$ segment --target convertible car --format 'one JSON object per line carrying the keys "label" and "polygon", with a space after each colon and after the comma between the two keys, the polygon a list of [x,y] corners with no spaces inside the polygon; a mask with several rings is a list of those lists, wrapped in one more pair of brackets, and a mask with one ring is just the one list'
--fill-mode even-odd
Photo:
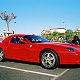
{"label": "convertible car", "polygon": [[55,68],[59,66],[59,64],[80,64],[80,47],[79,45],[64,43],[57,43],[51,42],[46,39],[39,36],[32,35],[16,34],[14,35],[12,35],[3,40],[0,44],[0,61],[3,61],[5,58],[19,60],[32,62],[36,62],[41,64],[41,66],[47,69]]}

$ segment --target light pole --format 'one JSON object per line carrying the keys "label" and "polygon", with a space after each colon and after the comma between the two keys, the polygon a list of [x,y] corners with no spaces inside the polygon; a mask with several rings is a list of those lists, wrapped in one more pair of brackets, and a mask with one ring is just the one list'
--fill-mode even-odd
{"label": "light pole", "polygon": [[14,22],[15,24],[15,35],[16,33],[16,22]]}
{"label": "light pole", "polygon": [[[64,21],[62,22],[65,30],[66,30],[65,26],[65,22]],[[64,31],[64,39],[66,39],[66,36]]]}

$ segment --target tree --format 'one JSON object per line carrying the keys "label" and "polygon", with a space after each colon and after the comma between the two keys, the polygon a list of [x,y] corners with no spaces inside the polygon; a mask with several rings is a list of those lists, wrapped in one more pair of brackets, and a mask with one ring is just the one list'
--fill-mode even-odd
{"label": "tree", "polygon": [[73,31],[69,29],[65,32],[68,33]]}
{"label": "tree", "polygon": [[66,37],[68,37],[72,38],[73,36],[73,31],[69,29],[65,32]]}
{"label": "tree", "polygon": [[16,16],[14,16],[14,13],[9,14],[8,15],[6,11],[4,11],[0,13],[0,17],[1,19],[6,21],[8,30],[9,32],[9,23],[11,20],[16,18]]}

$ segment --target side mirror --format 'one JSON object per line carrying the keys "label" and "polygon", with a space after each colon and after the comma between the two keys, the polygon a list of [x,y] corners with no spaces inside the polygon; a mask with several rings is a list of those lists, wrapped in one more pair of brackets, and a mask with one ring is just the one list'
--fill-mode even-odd
{"label": "side mirror", "polygon": [[24,44],[28,43],[23,39],[20,39],[19,42],[23,44]]}

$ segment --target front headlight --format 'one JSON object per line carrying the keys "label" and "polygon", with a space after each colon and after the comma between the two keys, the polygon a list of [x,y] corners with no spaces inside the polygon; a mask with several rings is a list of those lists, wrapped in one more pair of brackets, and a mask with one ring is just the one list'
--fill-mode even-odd
{"label": "front headlight", "polygon": [[71,47],[67,47],[69,48],[66,48],[66,50],[71,51],[73,51],[74,53],[75,49]]}

